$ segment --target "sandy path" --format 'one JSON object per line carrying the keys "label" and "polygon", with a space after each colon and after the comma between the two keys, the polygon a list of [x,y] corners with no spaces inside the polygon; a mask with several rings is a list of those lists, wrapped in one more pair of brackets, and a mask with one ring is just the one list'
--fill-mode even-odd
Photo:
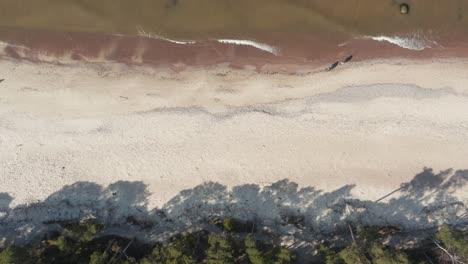
{"label": "sandy path", "polygon": [[311,185],[326,190],[332,190],[347,184],[357,184],[353,191],[357,197],[375,199],[397,188],[402,182],[410,180],[426,166],[439,170],[450,168],[468,169],[468,63],[463,61],[444,61],[422,63],[398,60],[349,64],[331,73],[320,73],[302,76],[258,74],[249,70],[233,70],[220,66],[205,70],[191,69],[178,74],[165,69],[131,68],[121,65],[104,65],[86,64],[62,66],[47,64],[42,65],[4,60],[0,62],[1,76],[5,81],[0,84],[0,190],[15,197],[11,206],[41,200],[66,185],[79,181],[91,181],[104,185],[119,180],[144,181],[153,193],[150,205],[161,205],[180,191],[206,181],[217,181],[230,186],[245,183],[267,184],[286,178],[304,185]]}

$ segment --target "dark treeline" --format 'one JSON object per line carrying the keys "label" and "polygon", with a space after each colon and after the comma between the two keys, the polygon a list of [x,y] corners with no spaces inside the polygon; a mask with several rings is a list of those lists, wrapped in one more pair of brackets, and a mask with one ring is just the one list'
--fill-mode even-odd
{"label": "dark treeline", "polygon": [[351,241],[338,246],[329,241],[320,241],[309,253],[310,258],[298,258],[294,245],[290,247],[281,246],[277,239],[257,235],[260,227],[231,218],[215,220],[211,223],[219,227],[216,231],[200,231],[176,234],[165,244],[153,244],[143,243],[137,240],[111,235],[103,235],[105,227],[93,220],[89,220],[76,223],[64,222],[60,223],[61,231],[49,232],[41,240],[26,246],[19,247],[14,245],[0,250],[0,264],[57,263],[80,263],[149,264],[153,263],[174,264],[202,263],[217,264],[227,263],[278,264],[301,263],[352,264],[359,263],[363,264],[418,263],[468,263],[468,247],[467,232],[443,225],[434,236],[413,246],[390,246],[385,243],[389,236],[396,236],[400,230],[388,227],[370,227],[350,228]]}

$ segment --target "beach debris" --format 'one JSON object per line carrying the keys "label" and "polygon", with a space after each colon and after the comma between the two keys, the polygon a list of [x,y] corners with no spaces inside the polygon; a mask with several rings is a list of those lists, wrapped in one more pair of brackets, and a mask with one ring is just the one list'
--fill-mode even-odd
{"label": "beach debris", "polygon": [[408,14],[409,12],[409,5],[407,3],[404,3],[400,4],[400,13],[403,14]]}
{"label": "beach debris", "polygon": [[347,57],[341,62],[344,63],[351,61],[353,57],[353,55],[351,55]]}
{"label": "beach debris", "polygon": [[6,79],[0,79],[0,83],[4,81]]}
{"label": "beach debris", "polygon": [[341,65],[342,65],[347,62],[351,61],[353,57],[352,55],[349,56],[344,59],[344,60],[339,63]]}
{"label": "beach debris", "polygon": [[326,68],[326,71],[330,71],[334,69],[338,66],[339,62],[338,60],[337,62],[333,63],[333,64]]}

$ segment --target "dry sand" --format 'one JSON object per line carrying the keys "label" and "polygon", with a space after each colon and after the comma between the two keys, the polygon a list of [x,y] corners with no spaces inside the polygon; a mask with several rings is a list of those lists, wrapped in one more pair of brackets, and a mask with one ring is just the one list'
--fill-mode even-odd
{"label": "dry sand", "polygon": [[[261,74],[249,69],[234,69],[220,65],[207,68],[188,68],[178,74],[169,69],[118,64],[96,64],[80,62],[65,65],[43,64],[3,59],[0,64],[0,104],[0,191],[12,195],[11,207],[44,199],[64,186],[79,181],[89,181],[105,185],[119,180],[142,181],[150,187],[149,207],[161,206],[180,191],[208,181],[215,181],[230,186],[248,183],[263,185],[287,178],[304,186],[314,186],[325,191],[334,190],[347,184],[356,184],[353,193],[358,198],[377,199],[410,180],[426,166],[438,170],[468,168],[468,62],[464,60],[443,60],[420,62],[397,59],[346,64],[334,71],[303,75]],[[458,198],[467,203],[466,187],[458,193]]]}

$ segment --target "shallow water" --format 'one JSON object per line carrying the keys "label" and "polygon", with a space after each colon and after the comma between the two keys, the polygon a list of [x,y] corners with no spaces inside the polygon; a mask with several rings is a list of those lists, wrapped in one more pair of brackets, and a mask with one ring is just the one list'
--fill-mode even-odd
{"label": "shallow water", "polygon": [[454,57],[468,57],[468,0],[445,0],[442,5],[440,0],[406,0],[411,9],[408,14],[400,14],[400,0],[336,0],[332,1],[312,0],[122,0],[0,0],[0,56],[37,61],[108,61],[143,64],[211,65],[225,63],[235,67],[254,65],[258,70],[268,64],[311,65],[323,66],[340,60],[353,53],[355,60],[395,57],[415,58]]}
{"label": "shallow water", "polygon": [[142,30],[170,37],[189,38],[251,36],[261,32],[339,33],[354,35],[370,35],[415,33],[434,34],[450,31],[468,31],[468,0],[411,0],[406,2],[410,5],[410,14],[402,15],[399,11],[400,0],[336,0],[332,1],[312,0],[145,0],[24,0],[0,0],[0,27],[8,27],[28,29],[42,29],[64,31],[106,32],[110,33],[135,34]]}

